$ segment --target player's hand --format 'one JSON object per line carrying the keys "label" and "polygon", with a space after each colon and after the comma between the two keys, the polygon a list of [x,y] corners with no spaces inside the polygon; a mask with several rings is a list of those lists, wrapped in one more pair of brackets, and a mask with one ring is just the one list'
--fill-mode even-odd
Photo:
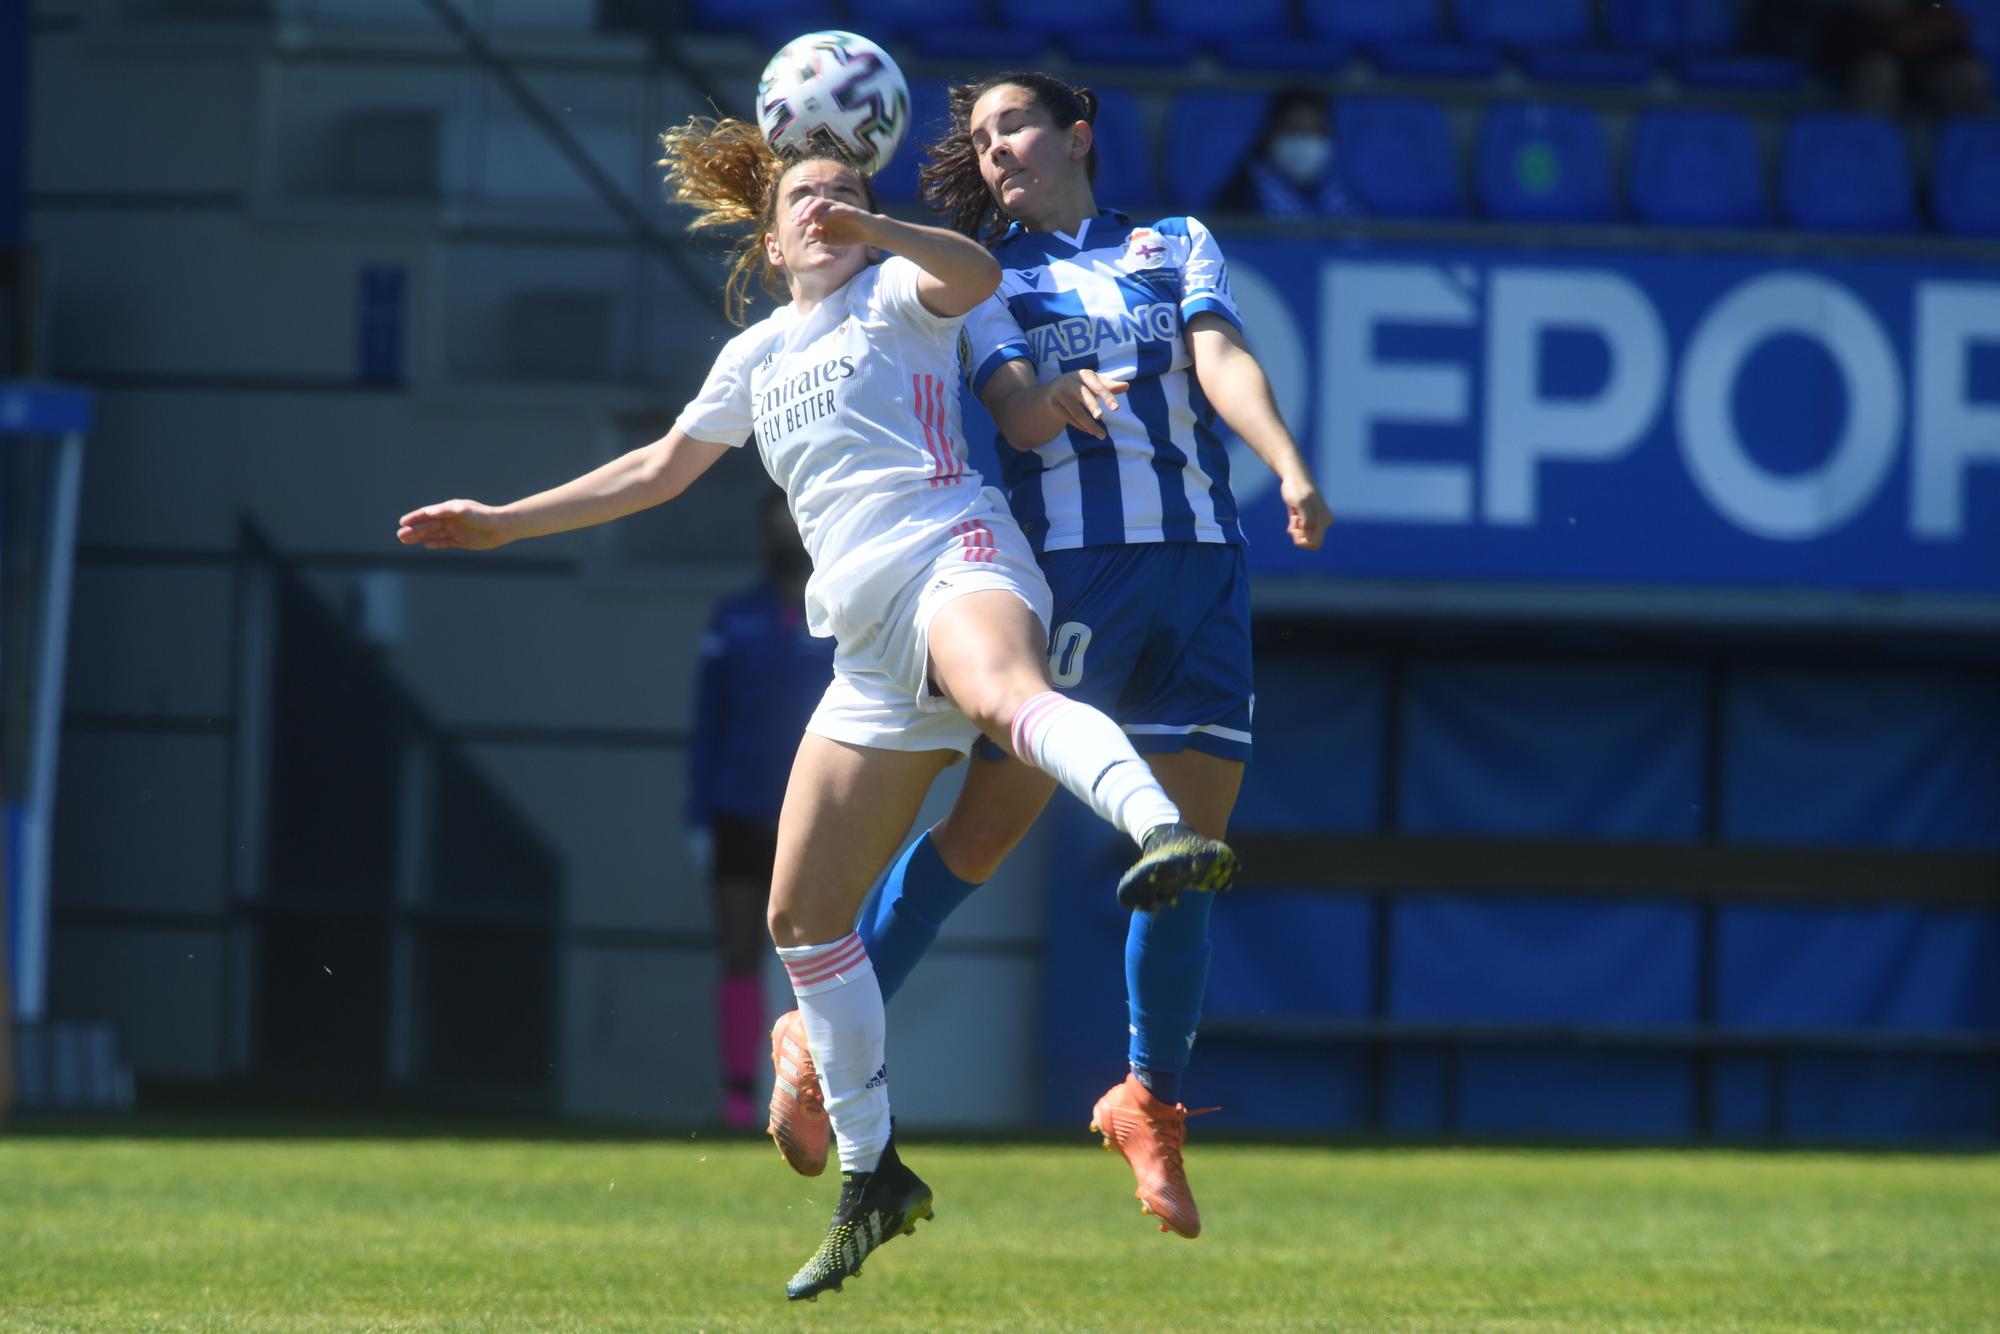
{"label": "player's hand", "polygon": [[1296,546],[1308,550],[1318,550],[1323,543],[1325,532],[1333,520],[1333,514],[1310,477],[1282,479],[1281,496],[1287,508],[1287,531]]}
{"label": "player's hand", "polygon": [[800,201],[792,210],[792,220],[803,229],[808,240],[817,241],[830,246],[844,246],[873,243],[877,215],[845,202],[820,196],[813,196]]}
{"label": "player's hand", "polygon": [[404,545],[419,545],[431,549],[450,548],[486,551],[512,540],[501,514],[495,507],[464,499],[456,499],[414,510],[400,518],[397,537]]}
{"label": "player's hand", "polygon": [[1118,411],[1118,397],[1129,389],[1129,382],[1110,378],[1088,368],[1066,373],[1047,386],[1050,402],[1068,424],[1096,438],[1107,438],[1107,430],[1102,420],[1104,413]]}

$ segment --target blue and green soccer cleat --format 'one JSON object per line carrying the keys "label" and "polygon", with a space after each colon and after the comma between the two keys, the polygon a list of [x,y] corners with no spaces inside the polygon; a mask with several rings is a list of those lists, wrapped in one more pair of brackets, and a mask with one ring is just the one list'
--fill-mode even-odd
{"label": "blue and green soccer cleat", "polygon": [[840,1291],[845,1280],[859,1275],[865,1258],[895,1236],[913,1234],[918,1221],[933,1218],[931,1189],[900,1161],[892,1138],[873,1172],[843,1173],[841,1193],[826,1235],[815,1253],[787,1284],[788,1299],[813,1301],[825,1290]]}

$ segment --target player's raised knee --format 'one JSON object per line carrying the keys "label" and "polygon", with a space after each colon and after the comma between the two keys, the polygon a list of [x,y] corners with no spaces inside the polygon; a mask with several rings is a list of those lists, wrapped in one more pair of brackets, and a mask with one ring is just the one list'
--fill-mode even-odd
{"label": "player's raised knee", "polygon": [[963,674],[952,686],[952,701],[988,736],[1011,748],[1011,731],[1017,715],[1030,700],[1048,689],[1043,679],[1017,671],[991,670]]}

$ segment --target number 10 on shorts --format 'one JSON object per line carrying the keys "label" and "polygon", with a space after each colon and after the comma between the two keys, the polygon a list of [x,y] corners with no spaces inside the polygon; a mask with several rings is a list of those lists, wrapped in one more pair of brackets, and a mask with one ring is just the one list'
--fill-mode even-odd
{"label": "number 10 on shorts", "polygon": [[1068,688],[1078,685],[1084,677],[1085,657],[1092,638],[1092,629],[1078,621],[1066,621],[1056,628],[1051,637],[1049,672],[1053,684],[1059,687]]}

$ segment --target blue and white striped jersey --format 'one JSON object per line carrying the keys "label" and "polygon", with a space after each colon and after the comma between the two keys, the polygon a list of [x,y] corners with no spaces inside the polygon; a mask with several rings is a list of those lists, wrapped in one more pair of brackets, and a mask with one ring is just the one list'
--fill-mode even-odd
{"label": "blue and white striped jersey", "polygon": [[998,443],[1003,479],[1014,514],[1037,551],[1168,541],[1244,543],[1215,416],[1193,373],[1184,330],[1193,316],[1212,311],[1241,328],[1222,255],[1209,231],[1193,217],[1175,217],[1136,227],[1125,214],[1107,210],[1084,222],[1076,235],[1026,232],[1017,222],[993,248],[1004,274],[997,293],[966,318],[966,365],[975,394],[1008,359],[1028,360],[1042,383],[1082,368],[1131,382],[1118,411],[1106,415],[1109,438],[1100,440],[1073,428],[1029,453]]}

